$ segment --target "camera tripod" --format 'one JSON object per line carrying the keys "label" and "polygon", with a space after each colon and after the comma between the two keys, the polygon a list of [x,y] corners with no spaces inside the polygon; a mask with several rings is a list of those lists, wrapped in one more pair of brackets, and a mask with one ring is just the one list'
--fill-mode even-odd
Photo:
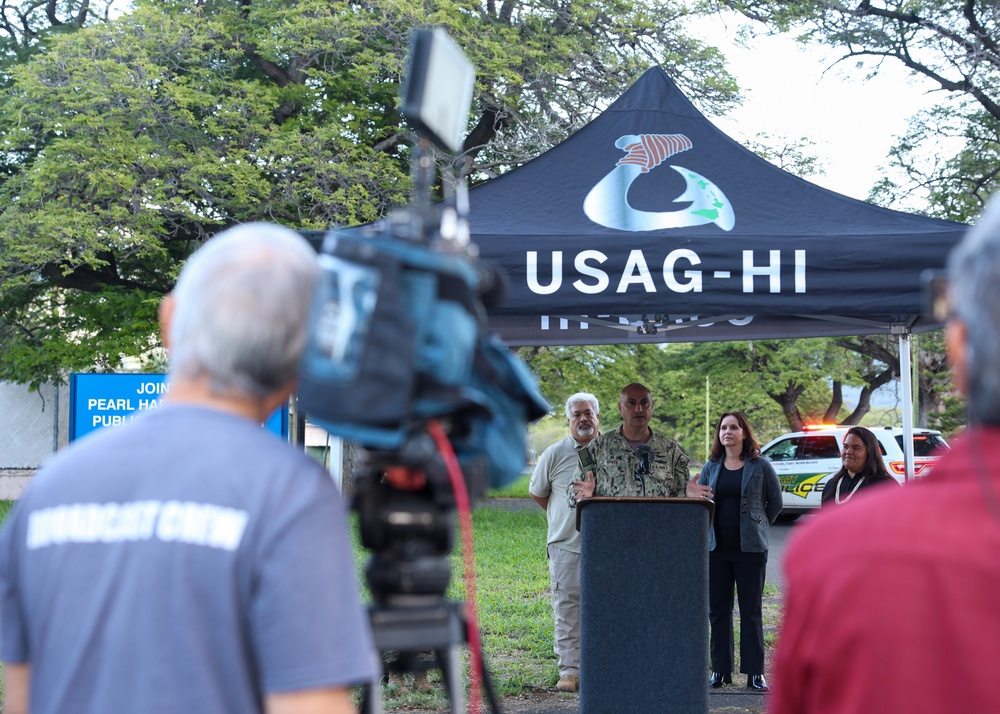
{"label": "camera tripod", "polygon": [[[395,608],[373,607],[370,611],[374,638],[377,649],[382,653],[384,666],[389,673],[417,673],[425,670],[427,665],[421,662],[419,655],[430,652],[433,656],[433,667],[441,671],[452,713],[459,714],[467,711],[461,670],[460,646],[467,643],[467,623],[462,612],[462,603],[443,600],[435,606],[422,606]],[[498,700],[491,680],[487,673],[485,659],[480,652],[484,690],[492,712],[499,712]],[[367,689],[361,712],[376,714],[381,713],[381,701],[376,701],[378,694]]]}
{"label": "camera tripod", "polygon": [[[421,458],[424,469],[384,465],[385,456],[370,452],[372,467],[365,477],[356,482],[357,490],[351,507],[358,512],[362,545],[373,552],[366,567],[366,579],[374,601],[369,609],[375,645],[381,655],[386,673],[419,673],[429,668],[422,655],[432,654],[432,667],[441,670],[452,714],[464,714],[466,707],[460,655],[461,645],[470,645],[470,654],[478,658],[469,666],[481,674],[482,686],[492,712],[500,712],[498,701],[481,649],[471,646],[470,633],[478,637],[478,632],[471,629],[465,605],[443,597],[452,576],[448,555],[453,546],[456,504],[454,491],[442,479],[440,465]],[[380,714],[382,710],[380,693],[373,686],[366,689],[362,703],[362,713]]]}

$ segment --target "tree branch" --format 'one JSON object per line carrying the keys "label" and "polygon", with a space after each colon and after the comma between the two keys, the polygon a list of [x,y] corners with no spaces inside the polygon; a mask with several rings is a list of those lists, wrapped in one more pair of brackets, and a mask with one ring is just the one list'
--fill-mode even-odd
{"label": "tree branch", "polygon": [[404,141],[410,141],[415,142],[417,137],[411,132],[402,132],[395,132],[385,139],[372,146],[372,149],[377,152],[388,152]]}
{"label": "tree branch", "polygon": [[66,263],[47,263],[41,267],[40,274],[52,285],[66,289],[73,289],[89,292],[98,292],[107,287],[119,287],[131,289],[138,289],[149,292],[156,291],[163,291],[163,287],[154,287],[121,278],[116,268],[115,254],[106,251],[98,257],[105,263],[98,268],[87,264],[70,266]]}
{"label": "tree branch", "polygon": [[[979,56],[980,48],[973,42],[947,27],[921,17],[913,12],[904,12],[872,7],[869,0],[863,0],[856,10],[848,13],[858,17],[872,16],[886,18],[904,25],[913,25],[930,30],[935,34],[949,40],[962,48],[968,56]],[[998,62],[999,58],[988,59],[989,63],[999,66]]]}
{"label": "tree branch", "polygon": [[83,27],[84,24],[89,13],[90,4],[90,0],[83,0],[76,16],[74,19],[74,25],[77,27]]}
{"label": "tree branch", "polygon": [[832,394],[830,404],[824,414],[823,419],[824,423],[834,423],[836,419],[840,409],[843,404],[843,389],[841,380],[834,379],[832,386]]}
{"label": "tree branch", "polygon": [[56,15],[57,4],[56,0],[49,0],[46,4],[46,16],[52,26],[57,27],[63,24]]}
{"label": "tree branch", "polygon": [[791,431],[801,431],[803,426],[803,421],[801,413],[797,405],[797,401],[805,389],[802,385],[796,385],[790,382],[784,391],[779,393],[767,392],[768,396],[776,402],[780,406]]}
{"label": "tree branch", "polygon": [[510,24],[511,19],[515,5],[514,0],[506,0],[502,3],[499,19],[503,24]]}
{"label": "tree branch", "polygon": [[995,54],[1000,55],[1000,47],[989,35],[987,31],[980,23],[975,13],[975,0],[966,0],[963,9],[963,14],[968,22],[970,30],[977,39],[989,50]]}
{"label": "tree branch", "polygon": [[863,337],[856,340],[845,338],[836,340],[837,345],[846,349],[862,355],[870,357],[887,365],[896,373],[899,369],[899,359],[897,355],[869,337]]}
{"label": "tree branch", "polygon": [[866,384],[861,390],[856,408],[842,423],[844,425],[857,425],[861,420],[871,409],[871,394],[880,387],[890,382],[894,375],[894,371],[890,366],[885,369],[877,374],[866,374],[864,377]]}
{"label": "tree branch", "polygon": [[512,120],[512,114],[502,107],[491,104],[485,106],[476,125],[464,141],[461,159],[462,165],[460,171],[461,176],[467,175],[473,164],[475,158],[482,149],[490,143],[500,130],[508,126]]}

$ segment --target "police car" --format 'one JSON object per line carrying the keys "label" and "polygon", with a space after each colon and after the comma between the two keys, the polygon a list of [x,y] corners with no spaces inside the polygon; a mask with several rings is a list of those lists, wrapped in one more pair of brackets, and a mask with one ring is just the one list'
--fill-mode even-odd
{"label": "police car", "polygon": [[[783,499],[782,518],[787,520],[820,507],[823,488],[831,476],[840,469],[843,441],[850,427],[840,426],[817,425],[807,427],[802,431],[783,435],[766,444],[762,450],[762,455],[770,460],[781,483]],[[925,429],[913,429],[914,477],[926,476],[939,456],[949,446],[939,432]],[[888,470],[898,481],[903,482],[905,475],[902,428],[889,427],[871,429],[880,443],[882,456]]]}

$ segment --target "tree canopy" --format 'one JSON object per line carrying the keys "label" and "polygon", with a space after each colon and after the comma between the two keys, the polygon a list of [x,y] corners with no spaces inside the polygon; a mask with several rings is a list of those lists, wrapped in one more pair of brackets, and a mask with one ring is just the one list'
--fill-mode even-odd
{"label": "tree canopy", "polygon": [[[662,65],[702,110],[719,115],[737,96],[720,52],[683,30],[689,3],[606,0],[576,4],[514,0],[343,3],[326,0],[198,0],[141,0],[117,15],[111,2],[29,0],[0,7],[0,321],[0,378],[34,384],[64,378],[67,372],[118,368],[131,356],[160,369],[155,308],[189,254],[208,237],[235,223],[265,219],[303,230],[368,223],[409,199],[411,134],[398,113],[397,100],[412,28],[430,23],[445,26],[478,69],[463,153],[450,169],[477,182],[507,171],[543,152],[587,122],[653,64]],[[651,350],[604,347],[527,351],[553,405],[573,391],[589,388],[604,404],[605,425],[613,425],[618,389],[628,381],[648,381],[657,397],[660,429],[698,444],[704,407],[705,376],[711,373],[710,409],[745,408],[777,430],[833,408],[838,383],[861,386],[893,369],[861,349],[852,356],[827,343],[800,345],[757,342]],[[744,3],[740,8],[779,27],[808,26],[813,39],[875,43],[880,14],[860,15],[832,3]],[[997,144],[980,141],[995,118],[981,102],[962,110],[986,118],[975,157],[954,157],[953,171],[989,187],[983,171]],[[805,142],[764,153],[779,165],[804,173],[819,171]],[[950,215],[979,200],[975,192],[965,192],[941,213]],[[960,134],[969,125],[953,110],[946,117]],[[914,127],[913,144],[927,143],[933,133]],[[937,205],[945,206],[952,185],[941,181]],[[964,70],[978,80],[996,67]],[[990,97],[997,85],[983,79],[980,93]],[[906,34],[909,50],[931,48]],[[914,157],[901,146],[900,161]],[[983,28],[995,24],[983,11]]]}
{"label": "tree canopy", "polygon": [[0,79],[8,87],[0,102],[0,378],[32,383],[61,379],[67,371],[118,367],[125,356],[143,357],[155,353],[155,304],[172,285],[182,261],[204,240],[233,223],[264,219],[302,230],[354,225],[374,220],[409,198],[411,135],[398,113],[397,100],[412,27],[430,24],[445,26],[477,68],[476,95],[458,171],[478,181],[517,166],[580,127],[652,64],[662,64],[704,108],[718,112],[734,99],[736,88],[717,50],[684,33],[679,21],[688,11],[681,2],[650,5],[630,0],[603,0],[582,4],[514,0],[344,3],[325,0],[208,0],[197,2],[143,1],[115,19],[93,18],[88,1],[68,4],[70,21],[55,16],[56,4],[30,0],[17,7],[30,21],[31,31],[20,31],[8,5],[6,51]]}
{"label": "tree canopy", "polygon": [[[887,416],[891,426],[899,425],[899,411],[873,409],[873,392],[899,377],[900,363],[895,336],[861,336],[857,337],[578,347],[522,347],[521,354],[540,378],[541,388],[558,421],[564,421],[562,406],[567,396],[578,391],[590,391],[598,397],[601,407],[601,429],[606,432],[621,425],[616,410],[620,389],[630,382],[641,382],[651,389],[654,402],[652,428],[676,440],[693,460],[704,460],[719,414],[737,409],[746,413],[761,445],[780,435],[815,423],[871,424]],[[954,396],[945,359],[941,331],[920,335],[918,385],[920,409],[916,425],[939,429],[950,435],[963,425],[961,401]]]}
{"label": "tree canopy", "polygon": [[724,4],[763,24],[768,31],[795,31],[803,41],[825,44],[842,51],[841,63],[857,66],[859,82],[878,73],[886,62],[900,63],[932,91],[941,92],[941,102],[933,109],[914,117],[910,129],[891,154],[891,164],[899,170],[899,177],[882,180],[871,195],[880,204],[923,211],[939,217],[968,222],[980,212],[988,196],[996,191],[1000,138],[1000,5],[990,0],[862,0],[858,3],[843,3],[836,0],[786,0],[778,3],[761,0],[722,0]]}

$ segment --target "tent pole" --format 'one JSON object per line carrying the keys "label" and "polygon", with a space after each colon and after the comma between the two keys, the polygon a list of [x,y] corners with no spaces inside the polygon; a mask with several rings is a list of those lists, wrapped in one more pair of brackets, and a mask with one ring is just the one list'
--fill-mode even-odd
{"label": "tent pole", "polygon": [[913,334],[911,338],[912,383],[911,396],[913,405],[912,410],[915,428],[926,427],[926,423],[921,423],[921,419],[920,388],[920,343],[918,339],[918,335]]}
{"label": "tent pole", "polygon": [[899,339],[900,374],[902,398],[902,412],[903,446],[905,473],[904,482],[909,482],[914,478],[913,427],[911,372],[911,334],[907,326],[894,326]]}
{"label": "tent pole", "polygon": [[705,462],[709,460],[711,446],[710,419],[710,376],[706,374],[706,394],[705,417]]}

